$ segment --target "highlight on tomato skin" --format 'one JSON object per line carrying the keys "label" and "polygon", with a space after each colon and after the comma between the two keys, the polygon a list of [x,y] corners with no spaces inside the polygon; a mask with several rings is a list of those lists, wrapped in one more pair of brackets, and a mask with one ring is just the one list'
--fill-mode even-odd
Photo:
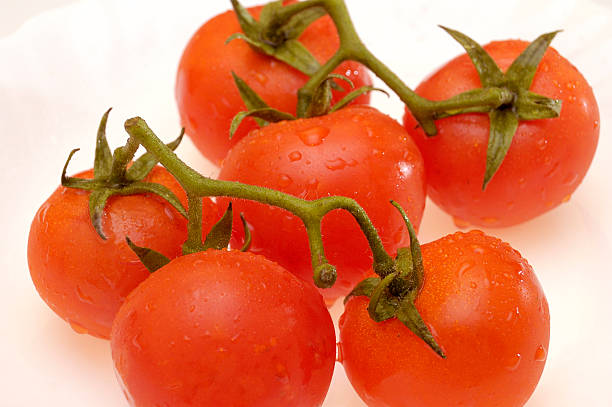
{"label": "highlight on tomato skin", "polygon": [[[420,224],[425,204],[425,177],[422,159],[417,148],[400,124],[386,115],[370,107],[354,105],[325,116],[276,123],[253,131],[230,150],[220,171],[219,179],[233,181],[273,188],[298,197],[311,200],[333,195],[345,196],[354,199],[366,211],[389,253],[394,253],[398,247],[408,245],[409,235],[401,217],[392,215],[391,199],[401,202],[416,228]],[[250,201],[233,199],[235,214],[243,212],[252,230],[251,250],[277,262],[312,285],[312,268],[306,230],[300,219],[281,209]],[[337,269],[338,276],[334,287],[321,290],[322,295],[330,303],[347,294],[368,272],[372,265],[372,255],[366,239],[355,220],[349,213],[339,210],[331,212],[323,218],[322,231],[326,257]],[[243,234],[240,223],[237,219],[232,247],[240,248],[242,244],[240,238]]]}
{"label": "highlight on tomato skin", "polygon": [[[255,51],[243,40],[237,39],[225,44],[229,36],[242,31],[233,10],[214,17],[199,28],[185,48],[177,72],[175,94],[182,125],[200,152],[218,166],[231,147],[252,130],[258,127],[254,119],[248,118],[230,140],[229,135],[230,124],[236,114],[247,109],[234,83],[232,71],[246,81],[261,98],[275,109],[296,114],[297,92],[308,80],[308,76],[280,61]],[[323,63],[331,57],[339,47],[339,41],[334,23],[327,15],[313,22],[302,34],[299,40],[319,62]],[[364,65],[349,61],[340,65],[334,72],[350,78],[356,88],[373,84],[372,80]],[[353,103],[366,104],[370,101],[369,93],[358,97]],[[347,92],[333,91],[333,102],[339,101]],[[258,19],[262,6],[248,9]],[[338,85],[346,89],[349,85],[339,80]]]}
{"label": "highlight on tomato skin", "polygon": [[[93,336],[108,339],[112,323],[116,313],[127,295],[150,274],[127,245],[125,241],[126,235],[142,246],[150,247],[173,259],[181,254],[181,246],[187,235],[187,222],[170,204],[151,194],[111,197],[104,210],[103,227],[108,239],[102,240],[92,226],[88,207],[89,192],[60,186],[41,207],[35,216],[30,229],[28,244],[28,261],[31,277],[40,296],[56,314],[65,320],[79,333],[87,333]],[[151,172],[145,180],[164,185],[174,192],[185,205],[187,197],[178,183],[164,168],[157,166]],[[205,213],[210,213],[203,221],[212,226],[216,216],[216,209],[211,200],[204,200]],[[80,178],[91,178],[94,173],[90,170],[76,175]]]}
{"label": "highlight on tomato skin", "polygon": [[166,405],[175,407],[208,406],[321,406],[329,387],[335,362],[335,334],[331,318],[319,293],[280,266],[260,256],[246,252],[209,250],[180,257],[160,269],[131,293],[119,312],[113,326],[111,344],[113,360],[127,397],[135,407]]}
{"label": "highlight on tomato skin", "polygon": [[[504,161],[483,192],[482,188],[489,131],[489,120],[486,114],[465,114],[437,120],[438,135],[429,138],[418,128],[412,115],[407,111],[404,117],[404,125],[423,153],[428,179],[428,193],[434,203],[457,220],[458,225],[470,224],[485,227],[505,227],[521,223],[540,215],[569,200],[585,176],[595,153],[600,130],[598,106],[591,88],[579,71],[553,48],[548,48],[537,70],[530,91],[562,101],[560,118],[521,121]],[[420,95],[435,100],[440,100],[481,86],[477,71],[465,53],[452,60],[420,84],[415,91]],[[527,45],[523,40],[494,41],[484,47],[504,72]]]}
{"label": "highlight on tomato skin", "polygon": [[416,307],[446,355],[443,360],[400,322],[394,319],[379,323],[372,322],[367,311],[367,297],[351,297],[339,322],[341,359],[349,380],[362,399],[371,407],[394,406],[417,406],[440,407],[467,405],[477,407],[519,407],[525,404],[537,385],[546,361],[550,331],[550,319],[546,298],[532,268],[524,258],[506,243],[477,231],[459,232],[421,246],[425,272],[424,284],[415,301]]}

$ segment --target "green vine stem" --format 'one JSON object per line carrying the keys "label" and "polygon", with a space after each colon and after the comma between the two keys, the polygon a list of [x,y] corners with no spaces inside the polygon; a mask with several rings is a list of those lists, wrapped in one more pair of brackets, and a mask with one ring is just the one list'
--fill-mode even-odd
{"label": "green vine stem", "polygon": [[356,220],[367,239],[373,254],[375,272],[383,277],[395,272],[395,262],[387,253],[377,232],[363,208],[355,201],[349,198],[338,196],[326,197],[311,201],[305,200],[271,189],[234,182],[213,179],[205,177],[188,166],[154,134],[143,119],[136,117],[125,121],[125,129],[134,141],[141,145],[158,159],[161,164],[178,180],[187,193],[189,201],[188,215],[190,232],[184,247],[185,254],[197,251],[201,246],[201,198],[206,196],[227,197],[251,200],[285,209],[300,218],[306,227],[310,245],[315,285],[322,288],[330,287],[336,280],[336,269],[326,260],[320,229],[322,218],[331,211],[337,209],[347,210]]}
{"label": "green vine stem", "polygon": [[[311,76],[309,81],[298,91],[298,103],[297,114],[299,118],[305,116],[317,86],[341,63],[347,60],[352,60],[362,63],[391,88],[401,99],[419,122],[428,135],[435,135],[437,131],[434,120],[444,117],[469,112],[488,112],[503,105],[510,103],[515,96],[506,89],[494,87],[476,90],[464,93],[443,101],[431,101],[418,95],[407,86],[404,82],[369,51],[360,38],[353,24],[344,0],[307,0],[284,6],[277,11],[276,18],[280,21],[285,21],[309,9],[316,8],[324,8],[335,23],[340,41],[340,46],[337,52],[317,71]],[[271,23],[270,30],[274,29],[275,25]]]}

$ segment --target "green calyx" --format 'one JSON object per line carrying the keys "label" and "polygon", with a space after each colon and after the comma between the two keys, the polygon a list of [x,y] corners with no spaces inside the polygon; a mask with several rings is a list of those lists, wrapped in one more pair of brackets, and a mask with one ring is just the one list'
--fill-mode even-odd
{"label": "green calyx", "polygon": [[[129,165],[133,158],[139,145],[130,138],[125,146],[117,148],[112,154],[106,138],[106,125],[111,108],[102,117],[97,133],[93,179],[84,179],[66,176],[68,164],[78,149],[72,150],[63,168],[61,178],[61,186],[91,191],[89,198],[89,213],[92,224],[97,233],[102,239],[106,240],[102,225],[102,218],[104,209],[109,198],[114,195],[128,195],[150,193],[157,195],[168,202],[183,216],[187,216],[186,212],[176,195],[166,187],[160,184],[143,181],[158,162],[152,154],[146,153]],[[183,131],[178,138],[166,146],[173,150],[180,144],[183,135]]]}
{"label": "green calyx", "polygon": [[510,97],[508,102],[503,104],[488,112],[490,123],[490,129],[483,188],[484,190],[505,158],[515,133],[521,120],[533,120],[554,118],[559,116],[561,108],[561,101],[548,98],[529,91],[538,66],[551,42],[559,31],[543,34],[531,43],[513,62],[506,73],[502,72],[493,59],[480,45],[467,36],[457,31],[445,27],[441,27],[463,46],[477,70],[484,89],[492,89],[496,88],[507,93]]}
{"label": "green calyx", "polygon": [[361,281],[345,299],[345,304],[352,296],[366,296],[370,299],[367,312],[374,321],[381,322],[395,317],[426,343],[442,358],[446,357],[417,310],[414,302],[423,284],[424,270],[420,246],[413,227],[406,214],[399,204],[394,201],[390,202],[397,208],[403,218],[410,235],[410,248],[400,248],[395,259],[392,271],[387,274],[379,274],[379,277],[372,277]]}
{"label": "green calyx", "polygon": [[[296,120],[296,117],[289,113],[284,112],[271,107],[240,77],[236,73],[232,72],[233,78],[240,95],[248,110],[240,112],[234,117],[230,126],[229,137],[232,138],[243,121],[248,117],[253,117],[261,128],[271,123],[290,120]],[[351,80],[344,76],[336,74],[330,74],[317,88],[310,102],[305,118],[327,115],[347,106],[355,99],[365,93],[372,91],[379,91],[389,95],[384,90],[370,86],[365,86],[355,89],[348,93],[339,101],[332,106],[332,89],[336,89],[345,90],[337,84],[336,80],[344,80],[352,89],[355,86]]]}
{"label": "green calyx", "polygon": [[256,51],[273,57],[284,62],[307,75],[311,75],[319,69],[320,65],[314,57],[298,40],[303,31],[313,22],[325,14],[325,9],[318,7],[308,8],[292,14],[283,13],[284,6],[282,1],[274,1],[264,6],[257,21],[237,0],[232,0],[231,2],[243,32],[232,35],[228,40],[241,39],[245,41]]}

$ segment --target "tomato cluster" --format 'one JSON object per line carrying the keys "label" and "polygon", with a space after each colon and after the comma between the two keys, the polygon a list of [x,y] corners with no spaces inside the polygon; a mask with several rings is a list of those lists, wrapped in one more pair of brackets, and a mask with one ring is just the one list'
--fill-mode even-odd
{"label": "tomato cluster", "polygon": [[[332,196],[351,197],[358,209],[339,206],[323,217],[318,229],[325,255],[315,258],[305,212],[298,214],[279,207],[265,189],[259,189],[259,200],[236,199],[219,184],[215,199],[196,200],[184,181],[179,182],[162,166],[152,166],[144,181],[163,189],[159,196],[131,188],[130,168],[142,165],[137,161],[120,171],[113,160],[112,173],[97,185],[103,162],[105,140],[98,138],[95,169],[79,174],[75,183],[59,187],[37,212],[29,234],[28,259],[32,279],[43,300],[78,332],[111,340],[113,360],[127,398],[133,406],[318,406],[324,402],[337,357],[359,396],[370,406],[523,406],[537,385],[547,354],[550,325],[547,301],[530,264],[506,243],[477,231],[449,235],[419,248],[412,225],[420,225],[427,192],[440,207],[462,221],[485,226],[506,226],[529,220],[568,199],[587,171],[598,141],[599,117],[593,93],[581,74],[552,48],[545,53],[529,89],[517,90],[517,97],[487,111],[476,110],[435,121],[438,134],[432,137],[422,117],[407,109],[403,126],[367,104],[370,97],[362,93],[338,111],[330,107],[349,93],[333,85],[313,99],[322,105],[303,118],[295,104],[310,76],[258,50],[254,39],[224,42],[242,27],[235,12],[226,12],[205,23],[190,40],[180,61],[176,81],[176,97],[183,126],[202,154],[220,166],[219,179],[268,188],[315,203]],[[484,189],[494,113],[521,111],[514,103],[523,96],[562,100],[561,117],[520,121],[502,165]],[[467,54],[453,60],[417,87],[419,96],[439,101],[486,86]],[[292,20],[289,27],[300,32],[299,41],[322,65],[342,46],[331,18],[314,10],[311,24],[301,32]],[[269,106],[264,117],[247,118],[230,140],[229,133],[233,118],[250,104],[234,83],[238,77]],[[508,70],[528,43],[504,40],[484,47],[502,71]],[[336,267],[337,277],[334,287],[316,290],[311,276],[316,262],[325,260]],[[342,61],[333,72],[346,76],[355,88],[372,84],[363,64]],[[349,294],[339,326],[338,356],[333,323],[325,305]],[[210,232],[221,250],[210,249],[205,243],[188,255],[186,241],[193,245],[194,231]],[[375,258],[374,239],[391,256],[392,270],[382,268]],[[374,238],[353,212],[364,210],[378,235]],[[272,108],[301,117],[273,123]],[[248,9],[254,18],[269,19],[264,8]],[[421,322],[437,349],[414,329]],[[222,235],[227,216],[235,218],[226,239]],[[181,206],[189,206],[189,221],[181,216]],[[409,317],[400,304],[407,303],[415,310]],[[389,201],[394,202],[404,217],[392,211]],[[133,148],[129,141],[117,160]]]}

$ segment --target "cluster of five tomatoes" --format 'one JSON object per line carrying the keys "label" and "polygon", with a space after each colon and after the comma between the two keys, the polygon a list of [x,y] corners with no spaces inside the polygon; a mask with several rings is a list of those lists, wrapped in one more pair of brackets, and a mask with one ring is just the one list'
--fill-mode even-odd
{"label": "cluster of five tomatoes", "polygon": [[[457,233],[422,246],[426,280],[415,304],[447,356],[443,360],[396,319],[377,324],[368,317],[366,297],[351,297],[339,322],[341,339],[338,350],[332,321],[325,305],[346,294],[370,272],[372,261],[367,241],[350,215],[336,210],[323,219],[322,232],[327,258],[338,268],[338,280],[332,288],[318,291],[312,284],[310,255],[304,227],[299,219],[278,208],[243,200],[234,201],[234,212],[244,214],[254,235],[249,252],[211,250],[180,257],[188,223],[166,202],[149,194],[110,198],[102,221],[107,240],[101,240],[90,223],[87,192],[60,187],[39,210],[32,225],[28,249],[29,269],[37,289],[49,306],[77,330],[111,340],[115,364],[128,398],[135,406],[263,405],[320,406],[328,390],[336,359],[340,360],[360,397],[370,406],[523,405],[534,390],[544,366],[549,338],[549,314],[545,296],[529,264],[510,246],[481,232]],[[584,78],[552,49],[547,51],[532,85],[532,91],[565,101],[562,118],[520,124],[510,153],[485,191],[481,189],[488,134],[487,116],[475,114],[439,120],[437,136],[428,140],[407,111],[404,126],[367,105],[368,96],[361,96],[350,106],[329,115],[270,125],[260,129],[248,118],[231,140],[227,136],[232,117],[244,107],[230,72],[242,77],[270,105],[284,111],[295,111],[296,92],[308,78],[291,67],[254,51],[243,41],[223,42],[240,28],[232,11],[211,19],[194,35],[183,54],[177,77],[176,94],[183,125],[205,157],[222,164],[219,178],[273,188],[308,200],[335,194],[353,198],[367,211],[389,254],[410,243],[402,218],[390,211],[389,199],[401,203],[414,225],[419,226],[427,191],[436,203],[459,219],[481,226],[506,226],[527,220],[566,200],[585,174],[597,143],[598,120],[595,100]],[[440,100],[479,86],[478,76],[465,55],[450,62],[416,89],[423,96]],[[330,58],[339,44],[330,18],[320,18],[299,39],[320,62]],[[175,260],[151,275],[124,241],[126,236]],[[527,44],[519,41],[504,41],[484,47],[504,70]],[[186,205],[185,191],[163,167],[155,167],[146,179],[167,186]],[[372,84],[364,66],[346,61],[336,70],[360,86]],[[226,200],[203,200],[203,231],[207,232],[217,220]],[[241,248],[241,223],[236,221],[231,247]],[[585,123],[593,126],[586,138]]]}

